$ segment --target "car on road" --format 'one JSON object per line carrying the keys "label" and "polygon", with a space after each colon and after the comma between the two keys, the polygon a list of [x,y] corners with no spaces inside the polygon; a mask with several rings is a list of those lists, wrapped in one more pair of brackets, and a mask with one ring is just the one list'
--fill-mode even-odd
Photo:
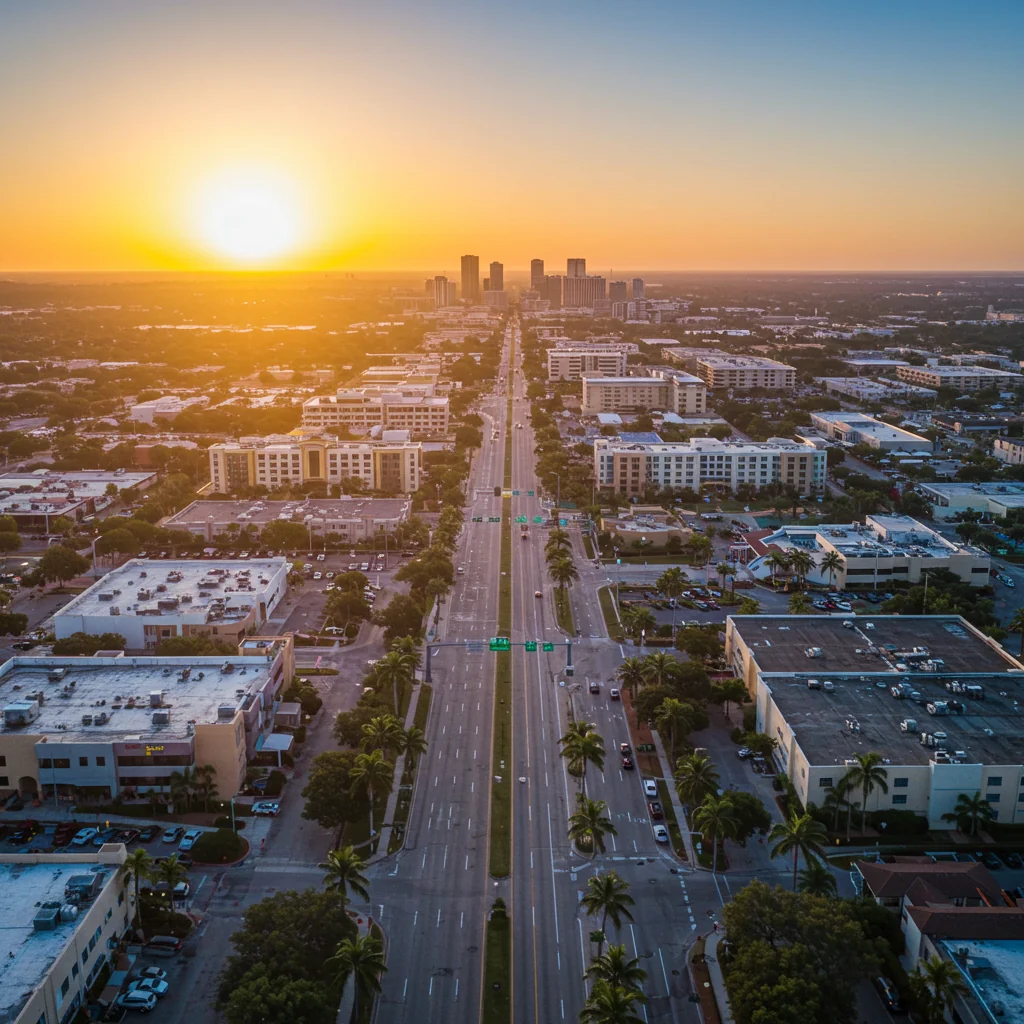
{"label": "car on road", "polygon": [[313,578],[316,582],[317,581],[322,579],[322,573],[319,571],[317,571],[313,573]]}
{"label": "car on road", "polygon": [[364,572],[368,571],[370,568],[369,562],[362,562],[360,565],[360,570]]}
{"label": "car on road", "polygon": [[257,816],[277,816],[280,809],[280,804],[275,801],[258,801],[253,803],[252,808],[252,813]]}
{"label": "car on road", "polygon": [[746,746],[741,746],[737,751],[737,756],[741,759],[746,759],[752,757],[753,752],[750,748]]}
{"label": "car on road", "polygon": [[883,976],[879,976],[874,979],[875,986],[887,1010],[894,1014],[902,1014],[906,1011],[901,1003],[898,990],[891,980]]}
{"label": "car on road", "polygon": [[190,851],[202,834],[202,830],[192,829],[186,832],[179,843],[178,847],[179,851],[184,852]]}
{"label": "car on road", "polygon": [[643,779],[643,786],[644,794],[649,797],[658,797],[658,790],[656,781],[652,779]]}
{"label": "car on road", "polygon": [[153,978],[146,978],[141,980],[130,983],[128,990],[130,992],[149,992],[160,998],[167,994],[169,987],[168,983],[164,980]]}
{"label": "car on road", "polygon": [[591,681],[589,684],[589,692],[592,694],[600,694],[600,683],[597,681]]}
{"label": "car on road", "polygon": [[157,996],[150,992],[129,990],[116,998],[116,1005],[126,1010],[132,1010],[144,1013],[148,1013],[155,1009],[157,1004]]}
{"label": "car on road", "polygon": [[662,824],[654,824],[653,829],[654,837],[656,842],[668,844],[669,840],[669,834],[667,828]]}
{"label": "car on road", "polygon": [[630,744],[626,742],[620,742],[619,751],[621,755],[627,755],[632,753],[632,750]]}
{"label": "car on road", "polygon": [[538,591],[535,591],[535,598],[542,598],[542,593],[540,590],[536,590]]}
{"label": "car on road", "polygon": [[90,845],[94,837],[99,833],[99,829],[92,827],[82,828],[71,840],[71,845],[82,846]]}
{"label": "car on road", "polygon": [[138,971],[138,978],[156,979],[162,981],[166,980],[167,976],[166,971],[155,966],[147,966]]}
{"label": "car on road", "polygon": [[166,829],[162,836],[162,842],[167,843],[175,843],[179,842],[185,832],[185,828],[178,826],[173,826]]}
{"label": "car on road", "polygon": [[358,570],[359,566],[359,562],[349,562],[347,566],[347,571],[354,571]]}
{"label": "car on road", "polygon": [[[164,881],[158,881],[140,885],[140,893],[148,895],[154,895],[166,897],[168,890],[168,884]],[[184,881],[180,881],[173,886],[173,898],[176,900],[182,900],[188,897],[191,891],[190,883]]]}
{"label": "car on road", "polygon": [[620,690],[617,688],[610,688],[609,694],[610,700],[615,701],[619,701],[621,698]]}
{"label": "car on road", "polygon": [[457,575],[463,575],[465,572],[465,567],[460,565],[457,570],[456,569]]}
{"label": "car on road", "polygon": [[657,801],[648,801],[648,809],[652,820],[660,820],[664,818],[664,813],[661,803]]}
{"label": "car on road", "polygon": [[319,563],[325,561],[325,554],[321,552],[317,554],[316,559]]}
{"label": "car on road", "polygon": [[158,826],[152,825],[148,825],[139,830],[138,841],[142,843],[149,843],[159,834],[160,830]]}
{"label": "car on road", "polygon": [[634,767],[634,763],[632,757],[628,755],[623,755],[621,758],[621,765],[622,769],[627,770],[632,770]]}

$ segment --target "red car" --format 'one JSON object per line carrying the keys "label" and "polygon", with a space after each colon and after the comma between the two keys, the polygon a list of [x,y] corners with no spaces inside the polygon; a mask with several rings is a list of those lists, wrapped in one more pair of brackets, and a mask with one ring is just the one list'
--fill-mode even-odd
{"label": "red car", "polygon": [[648,806],[651,819],[656,821],[664,819],[664,815],[662,807],[660,803],[656,801],[649,801]]}
{"label": "red car", "polygon": [[621,765],[622,769],[627,770],[632,770],[634,767],[634,762],[630,756],[622,756],[621,761]]}

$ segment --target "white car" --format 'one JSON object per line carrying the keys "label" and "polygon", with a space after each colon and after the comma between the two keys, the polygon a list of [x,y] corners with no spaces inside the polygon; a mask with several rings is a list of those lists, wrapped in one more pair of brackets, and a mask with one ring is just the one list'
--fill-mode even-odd
{"label": "white car", "polygon": [[652,779],[643,779],[643,785],[644,795],[648,797],[657,798],[659,794],[656,781]]}
{"label": "white car", "polygon": [[252,813],[257,816],[277,816],[280,809],[280,804],[275,801],[258,801],[253,803],[252,808]]}
{"label": "white car", "polygon": [[653,831],[656,842],[661,843],[669,843],[669,834],[667,828],[662,824],[655,824],[653,827]]}
{"label": "white car", "polygon": [[363,562],[360,566],[360,570],[364,572],[368,571],[370,568],[369,562]]}
{"label": "white car", "polygon": [[92,840],[99,834],[99,829],[92,827],[88,827],[81,830],[75,835],[71,841],[72,845],[84,846],[91,844]]}
{"label": "white car", "polygon": [[118,1006],[127,1010],[134,1010],[144,1013],[150,1012],[156,1008],[158,998],[152,992],[129,990],[118,997],[115,1001]]}
{"label": "white car", "polygon": [[317,561],[321,562],[325,561],[325,554],[323,553],[318,553],[316,557]]}
{"label": "white car", "polygon": [[151,993],[159,999],[168,993],[169,987],[168,983],[164,980],[153,978],[147,978],[142,980],[130,983],[128,990],[130,992],[136,992]]}
{"label": "white car", "polygon": [[166,980],[168,972],[155,966],[148,966],[141,969],[138,973],[138,978],[150,978],[162,981]]}
{"label": "white car", "polygon": [[191,850],[202,834],[202,830],[192,829],[185,833],[178,846],[179,852],[186,852]]}
{"label": "white car", "polygon": [[321,580],[322,578],[322,574],[320,571],[316,571],[313,575],[313,579],[316,580]]}

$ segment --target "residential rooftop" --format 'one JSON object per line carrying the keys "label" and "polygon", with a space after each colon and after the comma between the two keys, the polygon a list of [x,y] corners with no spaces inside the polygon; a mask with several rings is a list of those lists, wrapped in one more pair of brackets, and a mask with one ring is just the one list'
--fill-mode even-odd
{"label": "residential rooftop", "polygon": [[[985,940],[952,938],[942,942],[950,958],[959,965],[965,982],[993,1020],[1024,1021],[1024,939],[1018,938]],[[958,954],[963,948],[969,952],[966,958]],[[1014,919],[1008,914],[1008,925]]]}
{"label": "residential rooftop", "polygon": [[[106,743],[159,737],[163,741],[188,738],[195,724],[214,724],[221,720],[220,707],[231,706],[231,716],[268,683],[273,671],[274,659],[238,655],[130,658],[123,655],[103,657],[16,657],[0,665],[0,701],[5,713],[5,733],[20,729],[31,735],[50,735],[62,742],[87,740]],[[38,694],[44,695],[36,717],[20,726],[12,723],[17,716],[7,714],[12,707],[33,704]],[[167,721],[162,723],[153,719],[155,710],[166,712]],[[66,672],[58,681],[49,678],[62,668]]]}
{"label": "residential rooftop", "polygon": [[67,490],[73,491],[76,498],[98,497],[103,495],[108,485],[114,483],[119,490],[141,486],[156,479],[156,472],[130,472],[118,470],[92,470],[64,471],[40,469],[31,472],[13,471],[0,474],[0,491],[16,491],[20,489],[29,489],[49,493]]}
{"label": "residential rooftop", "polygon": [[[242,526],[249,524],[260,526],[279,520],[302,524],[313,523],[365,520],[370,519],[376,522],[401,521],[408,517],[411,504],[408,499],[392,498],[374,498],[353,496],[334,499],[311,499],[303,501],[274,501],[259,499],[212,501],[196,501],[166,520],[163,525],[170,528],[206,525],[212,522],[215,526],[234,522]],[[255,564],[250,560],[241,564],[248,566]]]}

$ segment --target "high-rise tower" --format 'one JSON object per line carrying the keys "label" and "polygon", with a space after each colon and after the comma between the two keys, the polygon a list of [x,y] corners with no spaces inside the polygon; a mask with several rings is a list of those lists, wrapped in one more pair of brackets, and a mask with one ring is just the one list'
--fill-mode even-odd
{"label": "high-rise tower", "polygon": [[480,299],[479,257],[474,255],[463,255],[461,259],[461,271],[462,291],[463,299],[472,304],[478,304]]}

